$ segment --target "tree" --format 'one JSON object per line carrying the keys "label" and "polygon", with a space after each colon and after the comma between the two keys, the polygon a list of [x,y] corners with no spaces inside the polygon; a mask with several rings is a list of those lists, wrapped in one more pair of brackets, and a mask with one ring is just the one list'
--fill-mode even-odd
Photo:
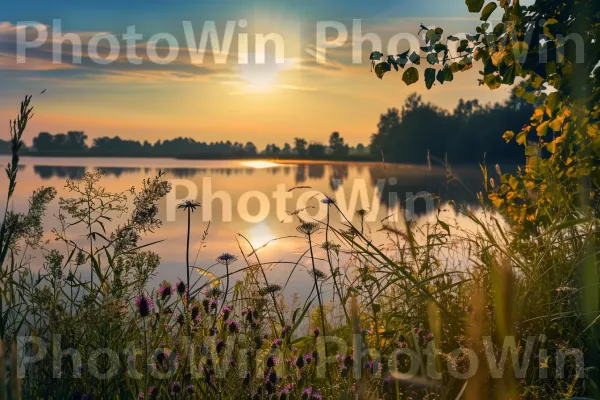
{"label": "tree", "polygon": [[291,155],[292,151],[292,149],[289,143],[285,143],[283,148],[282,150],[282,154],[287,156]]}
{"label": "tree", "polygon": [[307,154],[307,142],[305,139],[301,138],[295,138],[294,141],[295,141],[295,145],[294,149],[296,153],[299,157],[305,157]]}
{"label": "tree", "polygon": [[42,132],[38,134],[38,136],[33,138],[33,146],[37,151],[41,152],[51,150],[53,149],[53,135],[47,132]]}
{"label": "tree", "polygon": [[257,149],[255,145],[251,142],[247,142],[244,147],[244,151],[245,151],[247,155],[252,156],[256,156],[257,154]]}
{"label": "tree", "polygon": [[308,147],[307,152],[308,157],[313,158],[322,158],[325,156],[326,150],[326,146],[321,143],[316,142],[312,142]]}
{"label": "tree", "polygon": [[338,157],[343,157],[348,155],[349,151],[349,147],[345,144],[343,139],[338,132],[334,132],[330,135],[329,142],[329,146],[332,152],[332,155]]}

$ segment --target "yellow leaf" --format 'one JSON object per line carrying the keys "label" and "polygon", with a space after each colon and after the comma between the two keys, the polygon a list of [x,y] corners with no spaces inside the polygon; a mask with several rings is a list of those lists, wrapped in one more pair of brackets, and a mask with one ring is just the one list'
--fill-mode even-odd
{"label": "yellow leaf", "polygon": [[503,135],[503,139],[507,142],[509,142],[514,136],[515,135],[513,131],[506,131]]}
{"label": "yellow leaf", "polygon": [[537,131],[537,135],[540,137],[542,137],[546,135],[548,130],[549,125],[549,121],[545,121],[540,125],[538,126]]}

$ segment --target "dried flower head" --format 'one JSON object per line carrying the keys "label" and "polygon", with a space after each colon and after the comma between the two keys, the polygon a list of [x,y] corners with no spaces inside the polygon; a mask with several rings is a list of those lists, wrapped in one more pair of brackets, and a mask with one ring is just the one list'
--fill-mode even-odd
{"label": "dried flower head", "polygon": [[319,225],[317,223],[309,222],[304,222],[296,228],[298,232],[308,236],[314,234],[319,229]]}
{"label": "dried flower head", "polygon": [[222,264],[224,265],[228,265],[232,263],[237,259],[236,256],[233,255],[229,253],[224,253],[219,256],[216,259],[217,262]]}
{"label": "dried flower head", "polygon": [[177,208],[180,209],[191,210],[192,212],[196,210],[195,209],[201,206],[201,204],[197,202],[191,201],[193,200],[186,200],[179,204]]}
{"label": "dried flower head", "polygon": [[266,296],[266,295],[275,293],[281,291],[281,286],[274,284],[272,284],[265,287],[259,289],[259,294],[262,296]]}

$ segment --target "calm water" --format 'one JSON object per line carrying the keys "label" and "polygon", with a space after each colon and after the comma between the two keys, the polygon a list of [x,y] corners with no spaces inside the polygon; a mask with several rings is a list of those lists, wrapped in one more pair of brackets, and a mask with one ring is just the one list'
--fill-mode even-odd
{"label": "calm water", "polygon": [[[68,196],[64,189],[65,179],[80,179],[87,172],[104,170],[103,184],[108,191],[121,192],[141,184],[142,179],[153,176],[160,170],[165,171],[174,188],[169,198],[160,203],[162,228],[144,238],[145,242],[164,240],[150,248],[162,257],[156,282],[184,277],[186,220],[184,212],[175,210],[181,199],[192,198],[202,203],[202,208],[193,213],[191,258],[199,266],[220,274],[222,266],[214,266],[214,259],[223,252],[229,252],[241,257],[233,266],[239,268],[245,265],[236,238],[242,243],[243,252],[248,255],[253,251],[238,234],[242,235],[253,244],[261,261],[268,266],[270,283],[285,284],[293,266],[285,262],[297,262],[307,248],[306,240],[295,231],[299,220],[293,213],[304,208],[303,219],[322,218],[326,213],[326,206],[320,202],[326,195],[336,199],[340,208],[347,209],[347,216],[358,224],[354,211],[360,208],[370,210],[365,230],[381,245],[390,241],[380,230],[382,220],[392,224],[401,211],[421,224],[433,218],[432,203],[422,199],[411,201],[418,194],[431,193],[443,200],[452,199],[467,206],[476,204],[475,193],[481,189],[481,174],[478,168],[454,168],[450,176],[444,168],[438,167],[360,163],[270,163],[233,160],[225,161],[200,161],[161,159],[116,158],[23,158],[15,198],[9,206],[16,211],[26,212],[28,198],[34,189],[44,186],[56,187],[59,196]],[[310,292],[309,259],[302,259],[285,290],[286,294]],[[56,245],[51,229],[57,226],[58,201],[54,200],[44,220],[48,249]],[[447,209],[444,215],[457,224],[467,224],[460,216]],[[32,270],[38,270],[42,263],[41,254],[35,254],[30,263]],[[340,226],[341,216],[336,211],[331,214],[332,225]],[[210,222],[206,246],[201,248],[200,238]],[[1,176],[3,202],[7,185],[6,176]],[[314,238],[317,245],[325,241],[322,230]],[[84,235],[74,235],[73,240],[85,240]],[[0,163],[6,165],[9,157],[0,157]],[[317,251],[316,257],[324,256]]]}

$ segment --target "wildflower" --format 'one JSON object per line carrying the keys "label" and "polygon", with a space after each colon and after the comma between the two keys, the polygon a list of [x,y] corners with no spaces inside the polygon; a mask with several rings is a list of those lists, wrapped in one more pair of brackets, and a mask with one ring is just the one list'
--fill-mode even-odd
{"label": "wildflower", "polygon": [[361,219],[364,219],[369,213],[369,211],[364,209],[360,209],[356,211],[356,215]]}
{"label": "wildflower", "polygon": [[266,365],[268,368],[273,368],[275,365],[275,358],[272,356],[270,356],[267,358]]}
{"label": "wildflower", "polygon": [[282,330],[281,335],[283,337],[284,337],[288,336],[292,329],[290,325],[285,325]]}
{"label": "wildflower", "polygon": [[227,320],[226,323],[227,327],[228,325],[229,331],[230,333],[234,334],[239,332],[239,323],[235,322],[236,321]]}
{"label": "wildflower", "polygon": [[299,355],[296,361],[296,365],[298,369],[302,369],[304,367],[305,363],[305,358]]}
{"label": "wildflower", "polygon": [[281,286],[273,284],[259,289],[259,294],[262,296],[266,296],[266,295],[275,293],[281,290],[282,289]]}
{"label": "wildflower", "polygon": [[216,350],[219,355],[224,349],[225,347],[225,341],[224,343],[222,339],[221,341],[220,339],[216,341]]}
{"label": "wildflower", "polygon": [[158,388],[154,386],[150,386],[148,389],[148,397],[151,399],[156,399],[158,396],[158,392],[159,394]]}
{"label": "wildflower", "polygon": [[141,295],[135,299],[135,303],[138,311],[141,317],[146,317],[149,315],[153,305],[152,300],[149,296],[147,296]]}
{"label": "wildflower", "polygon": [[229,306],[224,306],[222,310],[222,315],[224,319],[228,319],[229,316],[232,310]]}
{"label": "wildflower", "polygon": [[353,364],[353,360],[351,356],[347,355],[346,357],[345,355],[343,362],[346,367],[351,367]]}
{"label": "wildflower", "polygon": [[183,209],[188,210],[195,211],[196,208],[201,206],[201,204],[200,203],[189,200],[185,200],[176,207],[179,209]]}
{"label": "wildflower", "polygon": [[180,393],[181,393],[181,386],[179,382],[177,380],[170,385],[172,395],[176,395]]}
{"label": "wildflower", "polygon": [[325,204],[329,205],[333,205],[337,202],[335,200],[327,196],[326,197],[326,198],[321,200],[322,203]]}
{"label": "wildflower", "polygon": [[280,346],[283,342],[283,340],[279,338],[278,338],[274,340],[273,339],[271,346],[272,348],[276,348]]}
{"label": "wildflower", "polygon": [[307,400],[311,398],[312,394],[312,387],[307,387],[309,388],[304,389],[302,393],[302,399],[303,399]]}
{"label": "wildflower", "polygon": [[348,367],[344,366],[344,368],[343,366],[340,372],[340,376],[343,378],[347,377],[348,375],[349,370]]}
{"label": "wildflower", "polygon": [[164,300],[170,296],[173,292],[172,284],[166,281],[163,281],[160,285],[158,291],[159,295],[162,300]]}
{"label": "wildflower", "polygon": [[320,333],[320,329],[318,327],[313,329],[313,333],[314,337],[318,337]]}
{"label": "wildflower", "polygon": [[212,310],[216,310],[218,305],[218,300],[216,299],[212,299],[210,303],[210,306]]}
{"label": "wildflower", "polygon": [[194,386],[192,385],[188,385],[186,388],[186,390],[187,394],[191,395],[194,394],[195,390]]}
{"label": "wildflower", "polygon": [[390,376],[386,376],[383,381],[383,392],[386,393],[390,392],[391,387],[390,384],[391,380]]}
{"label": "wildflower", "polygon": [[307,354],[304,356],[304,360],[306,364],[310,364],[312,360],[312,356],[311,354]]}
{"label": "wildflower", "polygon": [[210,300],[208,298],[204,298],[206,299],[203,299],[202,304],[205,311],[207,313],[209,312]]}
{"label": "wildflower", "polygon": [[191,317],[192,321],[198,321],[200,316],[200,309],[198,305],[194,303],[190,305],[190,309]]}
{"label": "wildflower", "polygon": [[308,236],[309,236],[315,233],[319,229],[319,225],[316,223],[308,222],[304,222],[296,228],[298,232],[299,232]]}
{"label": "wildflower", "polygon": [[181,280],[179,280],[176,285],[176,289],[178,294],[181,296],[185,295],[187,292],[188,288],[186,284]]}
{"label": "wildflower", "polygon": [[243,385],[245,386],[249,385],[250,381],[251,374],[248,370],[245,374],[243,381]]}
{"label": "wildflower", "polygon": [[224,265],[228,265],[236,261],[237,257],[229,253],[224,253],[219,256],[216,259],[217,262],[222,264]]}
{"label": "wildflower", "polygon": [[318,269],[314,268],[312,269],[314,270],[309,271],[309,275],[313,276],[313,278],[318,279],[324,279],[326,278],[326,274],[322,271]]}
{"label": "wildflower", "polygon": [[276,372],[273,370],[272,370],[269,375],[268,379],[271,383],[275,384],[277,381],[277,377],[278,379]]}

